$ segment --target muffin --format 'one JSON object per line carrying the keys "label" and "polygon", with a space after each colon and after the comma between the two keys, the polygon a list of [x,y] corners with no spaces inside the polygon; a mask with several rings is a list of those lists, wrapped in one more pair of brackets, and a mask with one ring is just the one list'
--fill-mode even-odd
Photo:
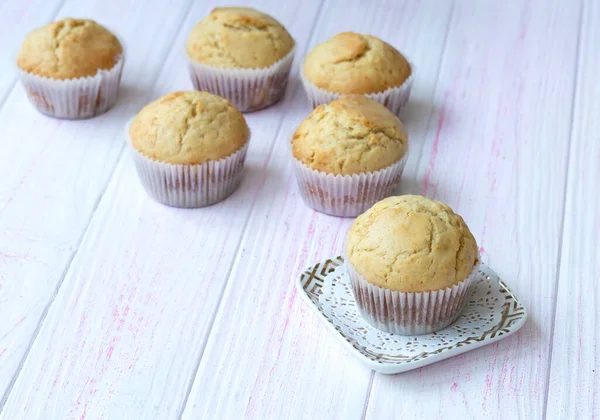
{"label": "muffin", "polygon": [[313,107],[330,102],[345,94],[361,94],[366,95],[387,107],[397,115],[407,103],[412,83],[412,70],[411,66],[404,56],[393,47],[381,40],[370,35],[347,32],[343,32],[320,44],[310,51],[305,60],[301,74],[302,81],[309,100]]}
{"label": "muffin", "polygon": [[192,29],[186,44],[186,49],[192,82],[196,89],[217,94],[227,99],[243,112],[258,110],[269,106],[280,100],[284,95],[295,49],[295,42],[285,28],[276,20],[270,16],[250,8],[234,7],[226,7],[215,9]]}
{"label": "muffin", "polygon": [[365,319],[373,326],[384,331],[406,335],[429,333],[445,328],[456,320],[475,281],[479,259],[476,241],[462,218],[447,205],[421,196],[406,195],[387,198],[379,202],[355,220],[348,233],[346,247],[346,265],[358,306]]}
{"label": "muffin", "polygon": [[21,80],[31,101],[40,112],[52,117],[74,119],[88,118],[105,112],[116,103],[123,63],[123,49],[118,39],[108,30],[92,20],[68,18],[48,24],[29,33],[23,43],[17,61]]}
{"label": "muffin", "polygon": [[159,202],[176,207],[202,207],[221,201],[232,193],[239,185],[247,148],[250,136],[250,131],[242,114],[228,101],[210,93],[194,91],[184,91],[169,94],[145,106],[137,115],[132,122],[129,129],[129,143],[132,150],[138,173],[144,186],[150,195]]}
{"label": "muffin", "polygon": [[353,217],[359,215],[376,202],[392,194],[399,181],[406,162],[408,147],[408,136],[400,120],[381,104],[363,95],[354,94],[344,96],[330,103],[317,107],[298,127],[292,138],[292,151],[299,188],[302,196],[306,204],[318,211],[336,216]]}

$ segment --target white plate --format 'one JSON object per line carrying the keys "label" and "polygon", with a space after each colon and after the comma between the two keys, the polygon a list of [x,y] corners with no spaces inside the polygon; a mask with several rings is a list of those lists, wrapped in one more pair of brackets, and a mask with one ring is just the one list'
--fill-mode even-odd
{"label": "white plate", "polygon": [[462,313],[455,323],[445,329],[434,333],[416,336],[403,336],[382,332],[370,326],[359,314],[342,257],[337,256],[309,268],[299,276],[297,285],[303,297],[334,334],[370,369],[387,374],[401,373],[461,354],[507,337],[519,330],[528,318],[524,307],[490,268],[481,263],[479,273],[480,277]]}

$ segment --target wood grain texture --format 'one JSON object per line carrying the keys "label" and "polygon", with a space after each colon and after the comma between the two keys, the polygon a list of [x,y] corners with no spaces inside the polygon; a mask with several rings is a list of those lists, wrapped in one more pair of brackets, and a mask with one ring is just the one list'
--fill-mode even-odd
{"label": "wood grain texture", "polygon": [[600,258],[597,241],[600,237],[600,196],[598,192],[600,184],[600,144],[596,117],[600,114],[598,75],[600,68],[600,54],[597,47],[597,41],[600,36],[600,5],[593,1],[586,1],[583,9],[576,97],[573,113],[573,127],[566,199],[566,206],[558,288],[556,298],[557,302],[546,418],[551,419],[600,419],[600,347],[598,339],[600,332]]}
{"label": "wood grain texture", "polygon": [[[174,90],[191,89],[182,49],[190,27],[221,0],[163,2],[0,0],[0,109],[1,144],[0,163],[0,419],[228,418],[425,418],[600,418],[599,289],[597,240],[600,235],[600,201],[598,197],[600,149],[597,133],[600,14],[600,6],[591,0],[517,0],[509,2],[412,0],[238,1],[270,13],[289,29],[298,43],[297,56],[285,100],[270,109],[246,115],[253,134],[242,185],[227,201],[202,210],[171,209],[153,202],[142,189],[128,154],[123,154],[125,124],[147,101]],[[397,377],[376,374],[363,367],[337,341],[297,295],[294,278],[307,266],[343,252],[346,231],[352,220],[326,216],[305,208],[295,184],[287,141],[298,124],[310,111],[296,74],[307,49],[344,30],[371,33],[400,48],[416,66],[416,82],[404,120],[410,135],[410,157],[398,192],[424,194],[447,202],[465,217],[480,245],[483,259],[504,278],[529,311],[530,319],[520,333],[501,342]],[[119,104],[105,115],[87,121],[61,121],[43,117],[33,109],[15,78],[14,60],[25,33],[55,17],[90,17],[117,33],[126,47],[126,63]]]}
{"label": "wood grain texture", "polygon": [[393,413],[399,418],[441,418],[449,414],[454,418],[516,418],[539,419],[543,417],[555,299],[555,287],[571,121],[579,19],[579,3],[536,1],[506,4],[473,1],[455,3],[434,101],[436,111],[430,121],[414,179],[418,181],[412,190],[447,202],[465,218],[479,243],[484,261],[497,271],[523,302],[529,313],[530,319],[518,334],[500,342],[406,374],[393,377],[375,375],[366,419],[378,419]]}
{"label": "wood grain texture", "polygon": [[22,43],[27,33],[32,29],[43,25],[53,20],[64,0],[30,0],[26,1],[20,0],[7,0],[0,3],[0,26],[3,36],[0,37],[0,50],[2,53],[0,56],[0,106],[4,101],[11,90],[12,90],[17,79],[16,64],[16,58]]}
{"label": "wood grain texture", "polygon": [[[83,121],[63,121],[45,117],[33,110],[20,84],[12,90],[0,112],[0,123],[3,135],[0,169],[0,265],[1,270],[0,295],[0,392],[2,404],[11,381],[30,345],[40,322],[60,283],[110,177],[123,147],[122,131],[126,121],[146,101],[187,8],[187,0],[179,0],[171,5],[161,3],[141,14],[136,5],[119,1],[95,0],[66,3],[59,11],[58,18],[69,16],[91,16],[117,33],[124,42],[127,55],[121,93],[116,107],[100,117]],[[160,25],[161,35],[157,36],[155,28]]]}
{"label": "wood grain texture", "polygon": [[[297,294],[295,278],[307,265],[342,253],[346,231],[352,220],[332,217],[317,213],[304,206],[297,189],[292,171],[288,142],[297,125],[310,112],[302,91],[297,89],[276,140],[264,187],[260,190],[235,262],[184,413],[183,419],[210,418],[214,412],[223,418],[327,418],[358,419],[362,417],[372,373],[357,362],[324,327]],[[428,114],[446,33],[451,3],[441,5],[437,2],[382,2],[376,8],[367,2],[327,1],[324,5],[311,42],[311,47],[343,30],[366,31],[385,39],[405,52],[421,71],[417,78],[414,95],[414,106],[407,114],[409,130],[416,132],[411,152],[415,158],[419,153],[420,133],[424,130],[427,120],[418,118],[420,113]],[[418,30],[427,26],[428,31]]]}
{"label": "wood grain texture", "polygon": [[[34,331],[39,319],[30,315],[30,311],[17,309],[25,295],[29,294],[33,284],[20,280],[24,277],[42,279],[50,268],[50,261],[60,261],[60,252],[51,247],[38,244],[30,238],[13,235],[4,228],[0,232],[0,318],[0,400],[8,387],[23,356],[30,344],[30,337],[23,339],[18,338],[21,331]],[[3,36],[0,37],[0,106],[13,88],[17,78],[16,67],[16,57],[24,37],[31,28],[43,25],[53,19],[63,1],[36,1],[6,0],[0,4],[0,26]],[[11,131],[4,130],[0,163],[12,158],[7,153],[7,137]],[[5,190],[0,186],[0,210],[10,198]],[[42,311],[45,302],[34,302],[33,305],[37,307],[38,313]],[[10,173],[1,169],[3,184]],[[8,165],[3,167],[11,169]]]}
{"label": "wood grain texture", "polygon": [[[94,217],[10,395],[2,415],[8,419],[17,417],[38,418],[51,411],[59,418],[176,418],[182,410],[243,233],[258,190],[271,170],[266,168],[281,118],[290,103],[286,101],[267,110],[246,115],[253,132],[243,185],[226,201],[206,209],[188,210],[169,208],[153,202],[143,190],[128,154],[123,157]],[[191,87],[183,52],[183,45],[191,27],[216,4],[195,3],[188,13],[153,92],[153,96]],[[304,52],[310,33],[303,30],[314,22],[319,6],[318,2],[304,7],[284,5],[269,8],[270,12],[283,22],[295,36],[300,53]],[[266,3],[257,2],[256,7],[266,9]]]}

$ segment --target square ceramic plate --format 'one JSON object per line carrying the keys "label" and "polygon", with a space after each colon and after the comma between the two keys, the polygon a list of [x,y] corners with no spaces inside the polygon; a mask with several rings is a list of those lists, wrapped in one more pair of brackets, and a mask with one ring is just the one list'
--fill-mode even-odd
{"label": "square ceramic plate", "polygon": [[345,268],[343,258],[339,255],[309,268],[299,276],[297,285],[303,297],[334,334],[370,369],[387,374],[393,374],[407,371],[449,358],[505,338],[519,330],[526,321],[527,314],[523,306],[491,269],[484,264],[480,265],[478,281],[462,313],[454,324],[436,333],[414,336],[403,336],[382,332],[372,327],[360,316]]}

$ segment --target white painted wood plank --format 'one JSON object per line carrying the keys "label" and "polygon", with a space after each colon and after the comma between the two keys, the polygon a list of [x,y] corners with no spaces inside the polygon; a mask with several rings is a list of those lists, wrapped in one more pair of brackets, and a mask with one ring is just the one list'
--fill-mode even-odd
{"label": "white painted wood plank", "polygon": [[[346,230],[351,220],[336,218],[317,213],[304,206],[295,184],[287,142],[298,124],[310,112],[301,90],[296,90],[291,110],[285,118],[269,163],[265,184],[259,193],[210,336],[184,413],[183,419],[209,418],[217,413],[220,418],[327,418],[356,419],[362,416],[372,372],[358,364],[300,299],[295,288],[295,278],[307,265],[342,252]],[[414,101],[408,124],[413,138],[413,158],[417,156],[427,116],[423,120],[418,118],[420,113],[428,114],[442,51],[451,4],[431,1],[419,2],[360,2],[330,1],[325,3],[321,18],[316,24],[312,46],[344,30],[364,31],[382,37],[406,52],[420,70],[416,81]]]}
{"label": "white painted wood plank", "polygon": [[419,182],[410,190],[446,201],[465,217],[482,249],[483,259],[509,284],[528,310],[531,317],[520,333],[498,343],[422,369],[393,377],[376,374],[367,411],[367,419],[387,418],[391,412],[398,418],[543,418],[554,309],[558,251],[563,209],[564,187],[571,119],[579,19],[579,3],[555,1],[510,2],[510,8],[504,3],[467,1],[456,3],[434,102],[437,107],[424,138],[425,144],[415,177]]}
{"label": "white painted wood plank", "polygon": [[[238,191],[224,202],[205,209],[189,210],[169,208],[153,202],[143,191],[129,157],[122,158],[115,175],[102,199],[79,250],[33,346],[6,404],[2,418],[37,418],[51,412],[58,418],[176,418],[182,410],[199,362],[219,302],[257,193],[273,170],[266,167],[282,116],[296,105],[288,99],[268,110],[246,115],[253,134],[243,182]],[[168,57],[153,96],[191,87],[184,59],[183,46],[189,30],[214,5],[205,2],[194,4]],[[320,3],[275,4],[269,1],[256,1],[253,5],[274,15],[285,24],[297,40],[300,54],[304,52]]]}
{"label": "white painted wood plank", "polygon": [[600,418],[600,275],[600,256],[598,250],[598,240],[600,236],[600,198],[598,194],[600,175],[600,139],[598,133],[598,124],[600,88],[597,76],[600,71],[600,55],[597,44],[600,34],[600,4],[593,1],[586,1],[582,13],[583,19],[579,55],[578,83],[574,111],[564,228],[560,262],[560,273],[556,299],[557,303],[548,396],[547,419],[591,419]]}
{"label": "white painted wood plank", "polygon": [[171,4],[160,2],[142,11],[137,5],[114,0],[95,0],[83,2],[68,2],[60,11],[57,17],[74,16],[92,17],[118,33],[126,49],[126,61],[121,92],[117,106],[104,115],[85,121],[64,121],[47,118],[36,112],[29,103],[20,85],[12,90],[0,112],[0,124],[3,136],[0,157],[0,264],[1,272],[0,297],[0,404],[26,352],[47,306],[53,297],[119,157],[123,146],[122,130],[127,119],[149,99],[152,87],[185,13],[188,0],[179,0]]}
{"label": "white painted wood plank", "polygon": [[11,89],[12,89],[17,78],[16,65],[16,59],[22,43],[26,35],[31,29],[42,25],[52,20],[58,11],[64,0],[31,0],[27,1],[19,0],[6,0],[0,4],[0,50],[2,53],[0,56],[0,103],[1,105]]}

